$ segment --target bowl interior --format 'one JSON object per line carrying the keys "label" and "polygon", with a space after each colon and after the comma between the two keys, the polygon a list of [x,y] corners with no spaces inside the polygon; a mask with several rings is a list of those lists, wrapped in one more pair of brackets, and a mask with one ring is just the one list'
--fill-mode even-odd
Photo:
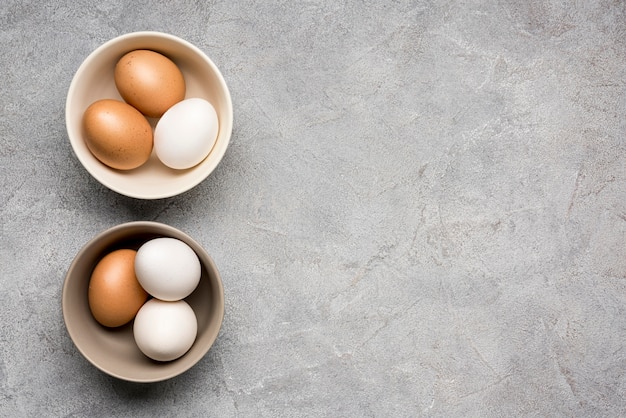
{"label": "bowl interior", "polygon": [[[173,227],[153,222],[134,222],[115,227],[104,232],[85,245],[75,258],[66,275],[62,297],[63,314],[68,332],[77,348],[94,366],[115,377],[125,380],[139,382],[152,382],[168,379],[186,371],[200,360],[210,348],[217,337],[224,316],[224,300],[222,282],[214,262],[202,247],[187,235]],[[97,323],[91,314],[88,302],[88,286],[92,270],[101,258],[111,251],[121,248],[138,249],[145,241],[159,237],[170,237],[180,239],[191,247],[199,257],[202,265],[202,276],[199,284],[192,294],[185,299],[195,312],[198,322],[198,335],[191,349],[183,356],[170,362],[157,362],[145,356],[135,344],[132,329],[132,322],[119,328],[107,328]]]}
{"label": "bowl interior", "polygon": [[[231,136],[233,115],[230,93],[221,73],[212,61],[199,49],[186,41],[171,35],[155,32],[137,32],[118,37],[107,42],[91,53],[78,69],[71,83],[66,100],[66,122],[69,139],[77,157],[89,173],[101,183],[114,191],[134,198],[149,199],[165,198],[179,194],[192,188],[206,178],[216,167],[224,155]],[[92,155],[83,139],[82,116],[88,106],[99,99],[114,99],[123,101],[114,84],[114,66],[125,53],[137,49],[150,49],[163,54],[176,63],[182,72],[186,83],[186,98],[199,97],[207,100],[215,107],[219,120],[219,128],[217,141],[207,157],[197,166],[184,170],[170,169],[159,161],[154,152],[147,163],[136,169],[127,171],[115,170],[103,164]],[[154,128],[157,120],[148,119]]]}

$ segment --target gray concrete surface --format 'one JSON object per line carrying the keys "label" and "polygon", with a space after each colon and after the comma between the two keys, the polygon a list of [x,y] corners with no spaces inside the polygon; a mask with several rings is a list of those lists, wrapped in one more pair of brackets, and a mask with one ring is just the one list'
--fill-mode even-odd
{"label": "gray concrete surface", "polygon": [[[1,69],[0,158],[1,177],[0,416],[377,417],[625,416],[626,402],[626,2],[618,0],[561,1],[551,0],[340,2],[326,0],[302,2],[198,1],[162,2],[4,0],[0,6]],[[88,175],[71,151],[64,125],[65,96],[72,77],[82,60],[103,41],[140,29],[173,33],[196,44],[217,62],[230,86],[236,114],[231,146],[217,171],[187,194],[159,201],[136,201],[107,190]],[[64,328],[60,304],[63,275],[80,246],[103,229],[131,220],[157,220],[189,232],[211,252],[224,277],[227,314],[217,344],[197,366],[176,379],[149,385],[124,383],[97,371],[76,351]]]}

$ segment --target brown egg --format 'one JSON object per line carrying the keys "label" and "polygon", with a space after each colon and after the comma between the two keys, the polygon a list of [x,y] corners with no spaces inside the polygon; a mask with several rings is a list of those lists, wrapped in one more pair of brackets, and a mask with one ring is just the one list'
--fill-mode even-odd
{"label": "brown egg", "polygon": [[131,321],[148,298],[148,294],[141,286],[136,277],[134,269],[134,262],[137,251],[129,249],[120,249],[109,253],[100,260],[93,271],[90,280],[88,294],[89,305],[93,316],[99,323],[107,327],[118,327]]}
{"label": "brown egg", "polygon": [[161,117],[165,111],[175,104],[184,99],[186,88],[182,73],[175,63],[162,54],[148,50],[135,50],[124,55],[115,66],[114,78],[117,89],[124,100],[148,117]]}
{"label": "brown egg", "polygon": [[152,129],[148,121],[138,110],[127,104],[118,100],[104,99],[95,102],[88,107],[83,116],[83,125],[86,145],[95,157],[103,163],[115,169],[128,170],[139,167],[149,159],[153,145],[153,134]]}

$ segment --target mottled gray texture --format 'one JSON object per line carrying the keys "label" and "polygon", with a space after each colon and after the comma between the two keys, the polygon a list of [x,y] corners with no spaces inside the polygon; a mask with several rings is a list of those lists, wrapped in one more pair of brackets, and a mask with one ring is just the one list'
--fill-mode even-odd
{"label": "mottled gray texture", "polygon": [[[185,1],[161,2],[3,0],[0,6],[1,69],[0,160],[1,177],[0,416],[240,416],[244,417],[587,416],[626,416],[626,2],[618,0],[564,2],[553,0],[338,2],[330,0],[306,2]],[[158,201],[138,201],[110,192],[90,177],[73,155],[64,126],[65,95],[72,77],[82,60],[102,42],[139,29],[173,33],[196,44],[220,66],[233,98],[235,121],[231,145],[220,167],[204,182],[182,196]],[[173,225],[192,235],[212,254],[224,277],[226,316],[217,344],[197,366],[178,378],[152,385],[127,384],[101,373],[80,356],[64,330],[60,302],[63,277],[78,248],[103,229],[131,220],[153,220]]]}

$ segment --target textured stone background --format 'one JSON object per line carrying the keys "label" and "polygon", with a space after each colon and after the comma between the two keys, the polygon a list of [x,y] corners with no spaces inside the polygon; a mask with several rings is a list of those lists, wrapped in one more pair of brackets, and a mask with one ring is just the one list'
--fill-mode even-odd
{"label": "textured stone background", "polygon": [[[62,0],[54,2],[3,0],[0,6],[1,75],[0,152],[1,275],[0,310],[0,416],[243,416],[247,417],[584,416],[626,416],[626,2],[618,0],[561,1],[551,0],[342,2],[184,1],[177,2]],[[107,190],[88,175],[71,151],[64,125],[65,96],[74,72],[90,51],[113,37],[140,29],[169,32],[196,44],[217,63],[230,87],[236,116],[231,145],[221,165],[207,180],[182,196],[158,201],[137,201]],[[64,328],[60,303],[64,275],[75,254],[87,240],[108,227],[131,220],[156,220],[185,230],[208,249],[223,274],[227,312],[217,344],[195,368],[172,380],[150,385],[123,383],[96,370],[76,351]]]}

